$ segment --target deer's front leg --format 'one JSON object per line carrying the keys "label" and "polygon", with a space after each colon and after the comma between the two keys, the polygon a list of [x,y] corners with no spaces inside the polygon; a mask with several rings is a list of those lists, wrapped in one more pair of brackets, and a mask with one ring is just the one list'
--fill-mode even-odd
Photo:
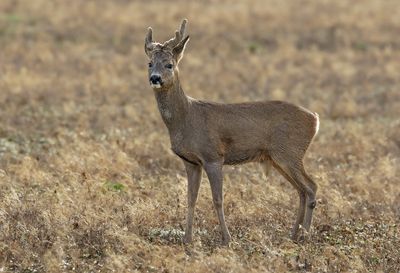
{"label": "deer's front leg", "polygon": [[222,234],[222,244],[227,245],[230,241],[231,237],[227,228],[225,221],[223,207],[223,192],[222,194],[223,187],[222,164],[222,162],[216,162],[212,163],[208,163],[204,164],[204,168],[208,176],[211,187],[214,205],[216,210],[220,225]]}
{"label": "deer's front leg", "polygon": [[187,220],[185,232],[184,243],[186,244],[192,242],[192,229],[195,205],[197,199],[201,178],[202,170],[200,165],[195,165],[184,161],[186,169],[188,181],[188,207]]}

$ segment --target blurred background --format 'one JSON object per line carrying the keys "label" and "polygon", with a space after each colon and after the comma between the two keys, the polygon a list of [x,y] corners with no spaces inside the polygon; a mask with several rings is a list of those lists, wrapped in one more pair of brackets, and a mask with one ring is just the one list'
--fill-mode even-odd
{"label": "blurred background", "polygon": [[[399,272],[400,178],[400,5],[398,1],[363,0],[283,1],[271,0],[215,1],[43,0],[28,1],[2,0],[0,4],[0,271],[9,272],[198,272],[281,272],[293,271],[332,272]],[[186,210],[186,180],[183,164],[170,150],[168,133],[160,117],[147,77],[147,59],[144,53],[144,39],[148,27],[152,25],[154,40],[162,42],[172,37],[184,17],[189,20],[187,32],[191,38],[180,66],[180,78],[186,94],[197,99],[225,102],[264,100],[286,100],[319,113],[321,120],[320,130],[307,156],[305,165],[320,186],[313,230],[304,245],[293,244],[287,237],[298,206],[297,194],[286,180],[275,172],[266,179],[256,164],[225,168],[225,212],[234,243],[228,248],[220,248],[218,224],[214,213],[207,179],[203,178],[195,219],[195,243],[187,249],[180,245]]]}

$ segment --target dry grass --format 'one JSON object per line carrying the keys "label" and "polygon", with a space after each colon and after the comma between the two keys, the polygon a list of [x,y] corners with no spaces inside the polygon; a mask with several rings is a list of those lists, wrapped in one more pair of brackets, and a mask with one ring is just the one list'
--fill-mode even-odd
{"label": "dry grass", "polygon": [[[284,1],[268,0],[236,1],[145,1],[60,1],[37,0],[31,1],[1,0],[0,8],[0,272],[306,272],[400,272],[400,266],[400,117],[400,11],[397,1]],[[182,163],[170,150],[169,140],[147,81],[143,42],[147,26],[153,25],[157,41],[169,38],[183,16],[189,18],[191,41],[180,69],[186,93],[196,98],[228,102],[271,99],[288,100],[320,113],[321,121],[320,132],[306,157],[308,169],[320,186],[313,232],[303,245],[294,244],[287,238],[297,207],[297,194],[286,181],[275,172],[266,180],[257,165],[225,167],[225,211],[234,242],[228,248],[220,247],[217,220],[213,210],[208,183],[204,176],[196,212],[194,244],[186,248],[180,243],[186,211],[186,182]]]}

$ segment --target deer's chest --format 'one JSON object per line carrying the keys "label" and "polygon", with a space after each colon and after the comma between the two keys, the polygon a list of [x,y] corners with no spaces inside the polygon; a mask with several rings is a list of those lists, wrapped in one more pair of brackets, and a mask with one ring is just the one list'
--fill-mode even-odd
{"label": "deer's chest", "polygon": [[180,133],[176,133],[178,134],[171,135],[171,147],[172,151],[182,159],[193,164],[201,164],[201,160],[199,154],[195,149],[196,145],[192,143],[191,139],[186,138]]}

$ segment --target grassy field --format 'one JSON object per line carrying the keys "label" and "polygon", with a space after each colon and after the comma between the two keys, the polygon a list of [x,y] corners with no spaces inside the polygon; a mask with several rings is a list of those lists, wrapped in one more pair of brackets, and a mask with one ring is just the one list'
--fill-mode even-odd
{"label": "grassy field", "polygon": [[[343,1],[283,1],[273,0],[225,1],[139,1],[117,0],[31,1],[1,0],[0,5],[0,272],[316,272],[400,272],[400,10],[398,0]],[[188,32],[192,36],[179,70],[185,92],[194,98],[224,102],[234,102],[273,99],[289,101],[319,113],[321,120],[320,130],[307,155],[306,168],[319,185],[318,201],[312,230],[303,244],[295,244],[288,237],[298,204],[297,194],[288,182],[275,171],[266,179],[257,164],[224,167],[225,213],[233,241],[229,247],[221,247],[218,221],[213,209],[209,183],[204,175],[196,211],[193,245],[185,246],[181,243],[186,212],[186,181],[183,163],[171,152],[167,129],[162,122],[147,77],[147,61],[143,48],[147,26],[153,26],[155,40],[163,41],[171,37],[183,17],[189,18]]]}

